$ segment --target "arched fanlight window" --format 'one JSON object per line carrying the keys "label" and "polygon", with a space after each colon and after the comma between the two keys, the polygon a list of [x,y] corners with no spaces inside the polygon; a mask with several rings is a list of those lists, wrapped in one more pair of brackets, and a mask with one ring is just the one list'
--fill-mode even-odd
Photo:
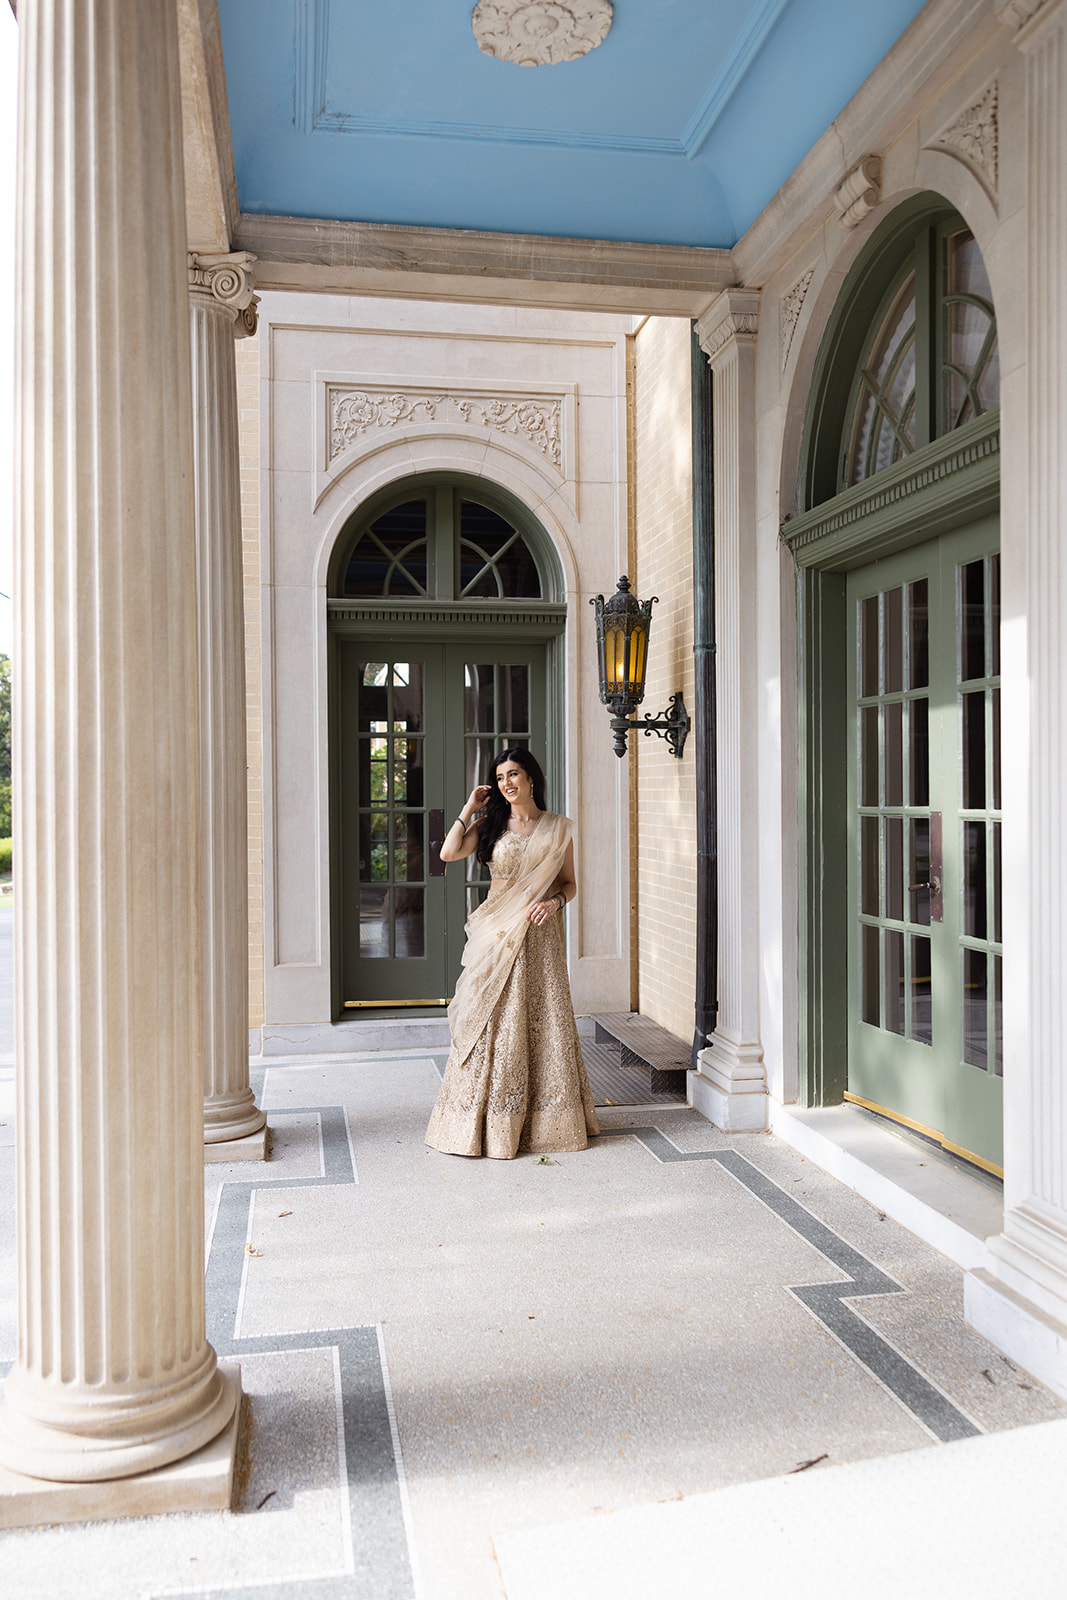
{"label": "arched fanlight window", "polygon": [[530,540],[500,508],[482,502],[456,486],[430,486],[417,496],[401,494],[359,522],[341,573],[337,592],[342,598],[499,600],[504,599],[541,599],[545,593],[541,568]]}
{"label": "arched fanlight window", "polygon": [[989,281],[982,255],[972,234],[955,218],[919,228],[868,326],[855,374],[842,443],[839,489],[849,488],[933,440],[999,406],[999,367],[996,324]]}

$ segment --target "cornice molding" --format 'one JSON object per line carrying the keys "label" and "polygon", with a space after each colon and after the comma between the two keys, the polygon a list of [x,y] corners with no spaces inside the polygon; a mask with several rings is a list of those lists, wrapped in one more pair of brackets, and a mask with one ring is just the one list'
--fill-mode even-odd
{"label": "cornice molding", "polygon": [[727,288],[695,324],[698,340],[711,365],[733,344],[754,343],[757,335],[759,318],[760,290],[735,288]]}
{"label": "cornice molding", "polygon": [[545,602],[474,603],[467,601],[427,601],[399,602],[390,600],[350,599],[331,599],[326,602],[330,625],[374,624],[434,626],[485,625],[519,629],[549,629],[558,632],[566,624],[567,605]]}
{"label": "cornice molding", "polygon": [[255,254],[257,287],[267,289],[380,294],[476,302],[538,304],[572,309],[699,316],[716,294],[736,280],[730,251],[724,249],[646,244],[245,214],[240,219],[233,246]]}
{"label": "cornice molding", "polygon": [[[955,481],[964,473],[975,473],[977,494],[986,495],[999,479],[1000,412],[993,412],[939,440],[819,506],[783,524],[779,535],[801,565],[820,565],[843,559],[869,539],[874,519],[884,522],[920,496],[943,501],[950,510],[959,496]],[[928,537],[940,530],[929,524]]]}
{"label": "cornice molding", "polygon": [[208,255],[190,252],[188,272],[190,293],[208,300],[232,316],[235,337],[248,337],[256,332],[258,297],[254,292],[254,254],[241,251]]}

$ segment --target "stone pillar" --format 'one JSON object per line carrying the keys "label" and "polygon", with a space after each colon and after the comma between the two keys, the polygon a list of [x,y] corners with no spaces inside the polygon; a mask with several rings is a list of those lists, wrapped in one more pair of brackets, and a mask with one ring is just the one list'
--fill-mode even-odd
{"label": "stone pillar", "polygon": [[234,337],[253,333],[256,325],[251,254],[189,256],[191,314],[201,732],[201,797],[203,824],[204,1136],[206,1159],[262,1158],[265,1153],[265,1114],[257,1107],[249,1083],[247,813],[244,628],[238,431]]}
{"label": "stone pillar", "polygon": [[[19,7],[21,103],[18,239],[15,787],[17,791],[16,1034],[18,1129],[18,1353],[0,1410],[5,1520],[16,1520],[20,1475],[82,1486],[77,1506],[59,1498],[42,1520],[107,1513],[114,1482],[188,1456],[232,1426],[236,1395],[205,1337],[201,1067],[201,846],[195,564],[188,303],[175,0],[34,0]],[[195,1503],[188,1484],[172,1504]]]}
{"label": "stone pillar", "polygon": [[1007,0],[996,7],[1025,56],[1026,258],[1018,267],[1027,309],[1025,366],[1005,381],[1003,419],[1005,478],[1003,505],[1005,747],[1005,1215],[1003,1233],[990,1241],[991,1269],[967,1276],[966,1311],[974,1326],[1067,1399],[1067,987],[1067,848],[1063,799],[1067,783],[1067,564],[1063,560],[1067,519],[1067,260],[1067,0]]}
{"label": "stone pillar", "polygon": [[691,1102],[717,1126],[731,1132],[767,1126],[767,1090],[759,1023],[760,955],[759,951],[757,802],[758,758],[755,357],[760,292],[729,288],[697,323],[697,335],[713,369],[713,489],[714,493],[718,839],[718,1014],[716,1030],[698,1056],[699,1070],[689,1074]]}

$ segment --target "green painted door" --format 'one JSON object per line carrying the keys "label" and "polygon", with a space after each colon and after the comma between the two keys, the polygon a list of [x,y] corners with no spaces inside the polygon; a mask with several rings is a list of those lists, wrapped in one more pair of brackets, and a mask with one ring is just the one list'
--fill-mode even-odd
{"label": "green painted door", "polygon": [[999,568],[997,521],[994,517],[849,574],[847,589],[849,635],[847,696],[852,726],[848,743],[849,897],[849,1096],[936,1136],[946,1147],[999,1171],[1002,1151],[1002,1018]]}
{"label": "green painted door", "polygon": [[446,870],[438,855],[443,836],[474,784],[489,781],[494,753],[508,743],[530,748],[544,762],[547,725],[545,643],[501,644],[469,636],[448,643],[392,639],[339,641],[340,826],[339,831],[343,995],[345,1007],[443,1003],[451,996],[459,973],[465,920],[486,891],[487,873],[473,860]]}

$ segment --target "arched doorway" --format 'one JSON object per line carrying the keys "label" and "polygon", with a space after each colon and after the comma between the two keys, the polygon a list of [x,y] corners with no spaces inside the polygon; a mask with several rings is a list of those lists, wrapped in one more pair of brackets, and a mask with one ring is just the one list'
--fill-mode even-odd
{"label": "arched doorway", "polygon": [[877,232],[847,279],[816,364],[802,456],[801,512],[782,532],[798,563],[802,749],[802,1055],[809,1103],[849,1099],[913,1127],[989,1170],[1000,1171],[1002,1143],[1002,1007],[1000,745],[999,378],[995,313],[981,250],[961,217],[927,194],[900,208]]}
{"label": "arched doorway", "polygon": [[513,495],[483,480],[456,474],[424,474],[397,482],[359,508],[347,521],[336,544],[328,590],[332,709],[332,858],[335,1013],[374,1006],[444,1005],[459,974],[464,922],[487,890],[485,872],[475,861],[447,876],[438,854],[445,831],[474,784],[488,780],[494,752],[508,743],[531,748],[546,763],[551,780],[550,806],[563,794],[561,719],[562,663],[560,650],[566,617],[560,566],[547,532]]}

